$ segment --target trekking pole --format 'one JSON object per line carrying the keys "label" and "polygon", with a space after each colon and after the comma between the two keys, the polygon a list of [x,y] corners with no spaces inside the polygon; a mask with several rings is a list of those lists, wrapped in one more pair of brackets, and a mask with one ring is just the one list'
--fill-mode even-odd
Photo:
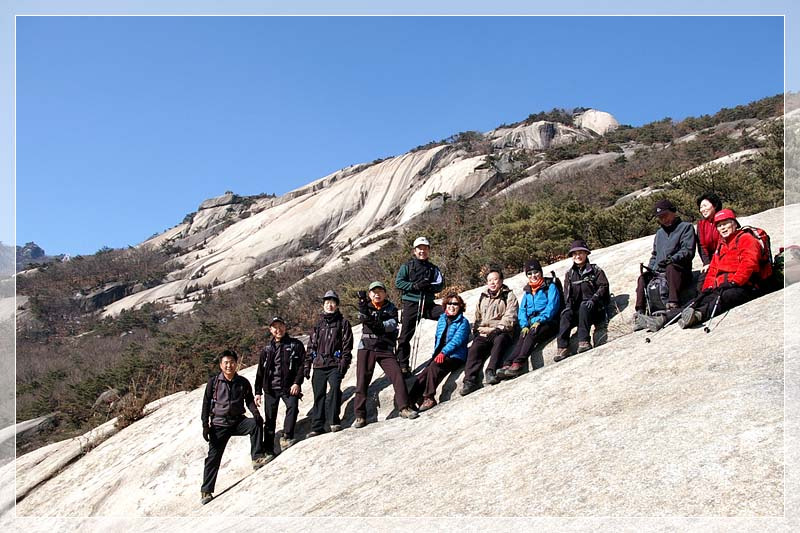
{"label": "trekking pole", "polygon": [[416,367],[416,363],[419,341],[420,332],[418,331],[421,320],[424,307],[423,303],[424,299],[424,293],[420,292],[420,297],[417,314],[415,327],[411,361],[411,370],[413,371]]}
{"label": "trekking pole", "polygon": [[[679,319],[682,313],[678,313],[663,326],[651,336],[646,337],[645,340],[646,343],[650,343],[652,338],[654,338],[658,333],[658,332],[662,331]],[[684,305],[684,309],[691,306],[699,299],[702,293],[696,297],[685,306]]]}
{"label": "trekking pole", "polygon": [[721,291],[717,298],[713,307],[712,312],[706,327],[704,327],[704,332],[706,333],[710,333],[711,329],[711,325],[713,320],[715,316],[718,305],[721,298]]}

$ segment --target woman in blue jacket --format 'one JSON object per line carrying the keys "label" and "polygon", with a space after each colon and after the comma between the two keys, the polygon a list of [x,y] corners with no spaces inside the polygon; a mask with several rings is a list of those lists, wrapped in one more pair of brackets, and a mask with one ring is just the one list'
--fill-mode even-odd
{"label": "woman in blue jacket", "polygon": [[518,319],[521,332],[518,341],[503,367],[497,371],[497,377],[501,379],[510,379],[518,376],[524,372],[524,365],[536,346],[556,334],[558,330],[556,319],[560,310],[560,297],[557,286],[544,278],[541,263],[537,260],[532,258],[526,265],[525,271],[529,281],[524,288],[524,295],[520,303],[518,313]]}
{"label": "woman in blue jacket", "polygon": [[438,318],[434,355],[427,367],[417,376],[409,395],[412,404],[417,403],[423,399],[418,411],[424,411],[434,407],[437,403],[434,397],[439,384],[451,372],[458,369],[466,361],[470,329],[470,323],[463,314],[466,308],[464,300],[456,292],[451,292],[443,300],[445,312]]}

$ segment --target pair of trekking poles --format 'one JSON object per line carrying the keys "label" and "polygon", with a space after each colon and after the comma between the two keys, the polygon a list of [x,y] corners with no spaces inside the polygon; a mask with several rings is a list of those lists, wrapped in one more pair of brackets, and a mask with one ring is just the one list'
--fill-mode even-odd
{"label": "pair of trekking poles", "polygon": [[[712,325],[713,321],[716,316],[716,312],[721,298],[721,291],[717,296],[710,316],[706,325],[703,330],[706,334],[710,333],[712,329]],[[683,313],[677,313],[674,317],[665,324],[659,331],[663,330],[676,321]],[[686,306],[687,308],[694,304],[702,295],[702,293],[696,297]],[[651,341],[658,333],[659,332],[645,338],[645,343],[650,343]]]}

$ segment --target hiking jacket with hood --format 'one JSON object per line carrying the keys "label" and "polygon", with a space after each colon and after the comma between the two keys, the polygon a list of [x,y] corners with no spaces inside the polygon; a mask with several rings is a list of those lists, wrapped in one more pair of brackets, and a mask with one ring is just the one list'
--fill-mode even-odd
{"label": "hiking jacket with hood", "polygon": [[[402,291],[402,301],[418,303],[424,295],[425,303],[432,303],[434,299],[434,295],[443,289],[444,283],[444,278],[439,268],[428,260],[422,261],[414,257],[400,267],[395,280],[395,284],[396,288]],[[421,293],[413,288],[413,283],[426,280],[431,283],[430,287]]]}
{"label": "hiking jacket with hood", "polygon": [[607,305],[610,299],[609,286],[608,280],[603,270],[596,265],[591,264],[587,261],[582,270],[578,265],[574,264],[565,274],[564,283],[563,282],[565,306],[573,309],[579,306],[582,301],[591,300],[596,304]]}
{"label": "hiking jacket with hood", "polygon": [[[292,384],[301,385],[303,381],[306,353],[303,343],[287,334],[278,342],[273,338],[261,353],[255,383],[255,394],[260,395],[262,390],[268,394],[287,394]],[[280,376],[281,390],[274,390],[276,360],[280,356]]]}
{"label": "hiking jacket with hood", "polygon": [[501,331],[512,332],[516,322],[519,304],[515,295],[507,285],[503,284],[499,289],[496,295],[492,296],[487,288],[479,297],[479,303],[476,309],[474,323],[474,327],[477,332],[483,335],[488,335],[496,329]]}
{"label": "hiking jacket with hood", "polygon": [[433,354],[435,356],[441,353],[448,357],[465,361],[467,356],[467,345],[469,340],[470,328],[470,323],[462,313],[453,318],[448,326],[448,317],[443,312],[438,319],[435,340],[435,347],[439,346],[442,339],[442,335],[445,334],[445,344],[437,353]]}
{"label": "hiking jacket with hood", "polygon": [[253,391],[250,382],[240,374],[235,374],[232,380],[228,381],[221,371],[219,374],[211,377],[208,382],[204,393],[201,417],[204,424],[225,427],[236,425],[245,415],[245,404],[255,418],[260,418],[254,399]]}
{"label": "hiking jacket with hood", "polygon": [[748,287],[753,286],[753,279],[759,272],[759,259],[761,251],[761,245],[757,239],[749,233],[737,229],[728,239],[720,238],[720,244],[713,256],[702,289],[713,289],[725,282],[733,283],[741,287]]}
{"label": "hiking jacket with hood", "polygon": [[385,300],[380,309],[376,308],[372,302],[368,302],[367,306],[370,316],[366,319],[371,320],[380,321],[382,327],[376,331],[366,322],[362,320],[362,333],[359,344],[358,349],[363,349],[384,352],[394,353],[398,336],[398,311],[396,306],[389,300]]}
{"label": "hiking jacket with hood", "polygon": [[672,225],[667,227],[661,226],[656,233],[648,268],[664,273],[665,269],[657,267],[658,263],[669,257],[675,264],[685,269],[691,269],[691,264],[695,254],[695,236],[694,227],[690,223],[681,221],[680,217],[676,217]]}
{"label": "hiking jacket with hood", "polygon": [[523,297],[519,306],[518,317],[520,328],[530,327],[534,323],[540,323],[554,320],[560,310],[560,298],[556,284],[545,279],[540,289],[533,293],[529,284],[525,284]]}
{"label": "hiking jacket with hood", "polygon": [[351,325],[338,309],[333,313],[323,313],[311,331],[306,360],[306,375],[312,368],[327,368],[336,366],[345,373],[352,361],[353,338]]}

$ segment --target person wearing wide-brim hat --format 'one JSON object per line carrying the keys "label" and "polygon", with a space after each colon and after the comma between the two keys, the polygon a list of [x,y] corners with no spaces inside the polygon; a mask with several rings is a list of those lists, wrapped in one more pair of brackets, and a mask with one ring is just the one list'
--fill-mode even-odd
{"label": "person wearing wide-brim hat", "polygon": [[349,368],[352,360],[353,338],[351,325],[339,310],[339,296],[335,291],[329,290],[322,297],[322,314],[311,331],[306,360],[305,377],[309,379],[313,365],[312,387],[314,399],[311,430],[307,436],[311,437],[324,433],[326,424],[332,433],[342,429],[340,416],[342,396],[341,383]]}
{"label": "person wearing wide-brim hat", "polygon": [[376,363],[380,365],[394,389],[395,401],[401,417],[411,419],[417,418],[417,413],[410,408],[409,396],[400,366],[395,356],[395,349],[398,333],[398,311],[395,305],[387,299],[386,285],[379,281],[374,281],[369,286],[368,291],[359,291],[358,298],[359,319],[362,325],[362,333],[357,352],[357,380],[354,404],[355,421],[353,425],[356,428],[364,427],[367,423],[366,409],[368,388],[371,381]]}
{"label": "person wearing wide-brim hat", "polygon": [[561,312],[557,344],[558,352],[553,361],[558,362],[570,356],[569,341],[572,328],[577,326],[578,352],[584,352],[591,349],[590,331],[592,324],[596,327],[606,321],[606,307],[609,302],[609,282],[602,269],[587,260],[591,251],[584,240],[574,240],[568,251],[568,255],[574,263],[564,276],[564,291],[565,309]]}

